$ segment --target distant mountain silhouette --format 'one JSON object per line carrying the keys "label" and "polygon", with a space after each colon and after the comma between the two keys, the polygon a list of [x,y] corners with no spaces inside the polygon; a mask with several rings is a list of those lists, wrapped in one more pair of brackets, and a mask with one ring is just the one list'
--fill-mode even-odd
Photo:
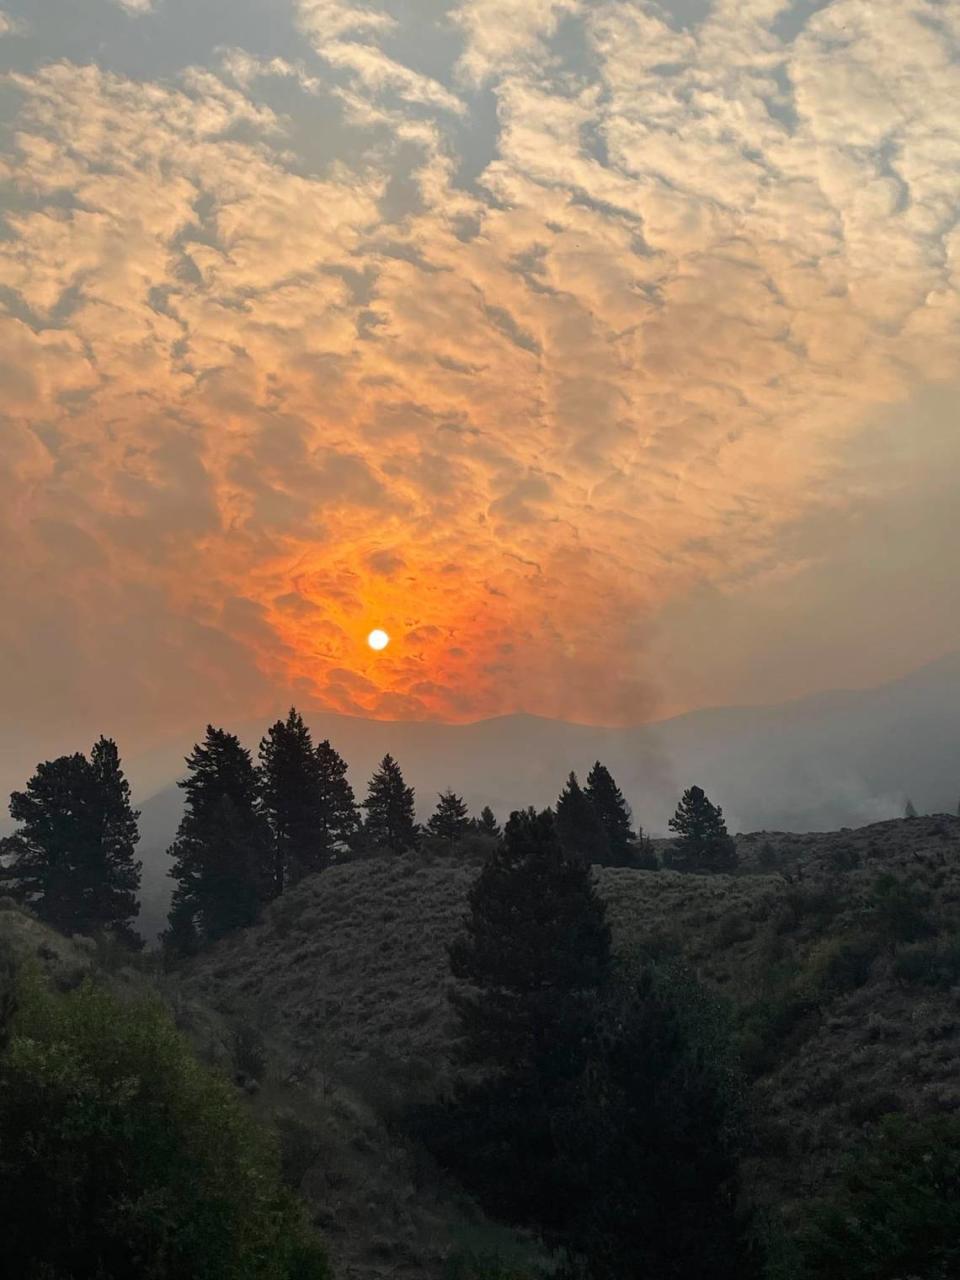
{"label": "distant mountain silhouette", "polygon": [[[826,692],[776,706],[709,709],[634,728],[597,728],[525,715],[506,716],[465,725],[373,721],[322,712],[304,713],[317,739],[328,736],[350,765],[350,778],[360,799],[376,763],[389,749],[416,790],[420,817],[432,811],[438,792],[448,786],[462,793],[474,814],[487,803],[501,819],[517,806],[552,804],[571,768],[584,776],[596,758],[609,766],[646,831],[662,835],[682,789],[695,781],[724,809],[731,830],[828,830],[901,816],[908,794],[920,811],[955,810],[960,796],[960,653],[953,653],[897,681],[870,690]],[[171,780],[142,802],[144,932],[161,927],[169,890],[165,853],[179,819],[182,796]],[[193,738],[131,763],[130,774],[142,796],[145,778],[177,778]],[[229,727],[254,749],[268,722]]]}

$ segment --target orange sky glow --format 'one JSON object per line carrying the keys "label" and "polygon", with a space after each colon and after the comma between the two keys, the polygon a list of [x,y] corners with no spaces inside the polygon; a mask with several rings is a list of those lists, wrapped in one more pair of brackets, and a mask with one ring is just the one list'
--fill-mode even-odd
{"label": "orange sky glow", "polygon": [[[0,375],[4,463],[0,475],[5,703],[13,716],[179,724],[198,713],[256,714],[287,699],[375,718],[467,720],[519,710],[601,724],[633,723],[705,703],[791,695],[835,683],[886,677],[948,649],[960,634],[958,610],[889,620],[889,635],[862,658],[892,591],[914,578],[949,532],[960,331],[960,2],[925,0],[436,0],[423,4],[301,0],[246,5],[233,22],[206,0],[95,0],[88,6],[4,2],[0,25],[9,112],[0,267]],[[859,541],[902,528],[873,577],[859,568]],[[366,644],[376,626],[392,637],[380,654]],[[776,680],[760,656],[784,653]]]}

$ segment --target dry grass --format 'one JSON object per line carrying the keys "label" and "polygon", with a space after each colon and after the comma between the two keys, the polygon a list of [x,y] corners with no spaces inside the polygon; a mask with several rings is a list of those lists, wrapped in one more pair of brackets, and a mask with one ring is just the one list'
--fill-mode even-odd
{"label": "dry grass", "polygon": [[[749,1176],[759,1198],[787,1204],[819,1187],[857,1131],[891,1108],[919,1112],[960,1107],[960,989],[905,983],[896,976],[897,957],[912,947],[861,940],[873,928],[872,893],[877,876],[890,872],[929,894],[928,914],[937,937],[913,950],[935,947],[960,929],[960,819],[945,816],[881,823],[866,828],[821,834],[757,833],[739,838],[740,872],[720,877],[599,868],[596,879],[609,911],[617,950],[677,951],[739,1011],[747,1059],[753,1068],[758,1141]],[[390,1118],[398,1102],[431,1094],[449,1078],[453,1029],[447,997],[446,945],[457,932],[476,867],[407,857],[379,859],[338,867],[302,884],[269,911],[261,926],[224,942],[196,963],[185,981],[192,998],[235,1017],[255,1013],[273,1038],[287,1042],[304,1072],[340,1082],[376,1116]]]}
{"label": "dry grass", "polygon": [[[909,819],[826,834],[757,833],[739,838],[741,870],[727,877],[600,868],[596,882],[608,906],[617,951],[680,952],[710,986],[729,998],[752,1072],[757,1138],[747,1173],[756,1198],[787,1207],[820,1187],[858,1132],[887,1111],[936,1112],[960,1107],[960,818]],[[204,1057],[243,1077],[254,1107],[281,1130],[288,1164],[325,1229],[341,1278],[441,1277],[459,1239],[484,1240],[483,1252],[514,1251],[517,1240],[484,1223],[398,1131],[394,1122],[401,1105],[435,1094],[450,1077],[452,1038],[446,947],[458,931],[476,864],[412,856],[378,858],[333,868],[295,888],[268,910],[261,925],[224,940],[180,972],[160,979],[130,967],[110,979],[129,986],[158,985]],[[63,940],[20,912],[0,909],[0,930],[53,969],[73,975],[99,966],[89,943]],[[932,934],[912,944],[885,937],[875,909],[874,882],[888,872],[926,896],[923,914]]]}

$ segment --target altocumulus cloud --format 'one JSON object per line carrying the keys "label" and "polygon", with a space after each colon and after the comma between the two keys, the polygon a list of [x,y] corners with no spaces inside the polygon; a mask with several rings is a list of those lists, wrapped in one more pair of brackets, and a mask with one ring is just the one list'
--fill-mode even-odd
{"label": "altocumulus cloud", "polygon": [[[871,414],[955,373],[958,357],[960,3],[929,0],[838,0],[822,5],[755,0],[664,7],[644,0],[474,0],[425,6],[302,0],[203,40],[205,0],[196,0],[194,49],[181,5],[116,0],[165,54],[155,74],[130,64],[119,32],[65,57],[52,24],[15,72],[16,128],[4,175],[14,192],[0,249],[4,454],[4,597],[22,602],[0,622],[0,641],[16,658],[18,697],[45,686],[54,637],[69,632],[89,696],[117,683],[116,630],[150,638],[150,669],[131,673],[126,704],[184,709],[210,680],[238,708],[292,686],[332,707],[382,715],[465,717],[518,709],[610,722],[642,719],[655,703],[643,640],[669,602],[707,581],[716,589],[791,574],[790,529],[830,493],[830,477]],[[361,639],[382,623],[396,639],[384,656],[371,656]]]}

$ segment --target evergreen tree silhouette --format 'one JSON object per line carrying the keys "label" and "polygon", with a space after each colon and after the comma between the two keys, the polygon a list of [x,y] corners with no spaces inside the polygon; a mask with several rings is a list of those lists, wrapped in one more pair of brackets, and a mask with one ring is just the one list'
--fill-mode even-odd
{"label": "evergreen tree silhouette", "polygon": [[338,852],[353,842],[361,826],[360,815],[353,789],[346,776],[348,765],[326,738],[317,745],[316,752],[319,783],[319,807],[318,838],[323,866],[335,858]]}
{"label": "evergreen tree silhouette", "polygon": [[586,794],[581,788],[575,773],[571,772],[556,805],[556,829],[561,844],[567,856],[579,858],[587,863],[605,863],[609,856],[609,842],[600,817]]}
{"label": "evergreen tree silhouette", "polygon": [[590,771],[583,792],[597,817],[606,835],[609,865],[627,865],[631,860],[631,845],[635,838],[631,825],[631,815],[623,795],[607,768],[597,760]]}
{"label": "evergreen tree silhouette", "polygon": [[603,904],[595,892],[589,867],[580,859],[567,858],[559,842],[552,812],[528,810],[512,813],[499,846],[482,869],[470,893],[462,933],[449,948],[451,972],[466,985],[450,994],[459,1021],[459,1059],[469,1069],[449,1104],[436,1115],[432,1146],[441,1160],[455,1170],[491,1215],[541,1230],[561,1223],[570,1211],[555,1138],[557,1116],[565,1113],[570,1090],[591,1058],[597,1001],[611,966],[610,935]]}
{"label": "evergreen tree silhouette", "polygon": [[481,871],[471,891],[463,935],[449,947],[451,971],[473,989],[455,993],[452,998],[459,1017],[462,1053],[468,1062],[491,1065],[507,1073],[532,1072],[541,1086],[569,1073],[582,1041],[594,994],[604,980],[610,963],[610,933],[603,904],[594,890],[589,866],[563,853],[552,814],[531,809],[511,814],[500,846]]}
{"label": "evergreen tree silhouette", "polygon": [[136,897],[142,865],[134,859],[139,814],[131,808],[129,786],[122,771],[116,744],[102,737],[93,747],[89,761],[81,752],[39,764],[24,792],[13,792],[10,802],[10,815],[21,824],[17,832],[0,843],[2,877],[11,896],[33,909],[40,918],[62,931],[90,934],[104,928],[115,932],[131,945],[143,946],[131,927],[140,907]]}
{"label": "evergreen tree silhouette", "polygon": [[367,797],[362,804],[367,811],[365,831],[370,841],[398,853],[418,846],[418,834],[414,816],[414,790],[406,785],[400,768],[391,755],[387,754],[370,780]]}
{"label": "evergreen tree silhouette", "polygon": [[904,817],[908,819],[916,818],[918,816],[916,808],[911,798],[907,798],[904,810]]}
{"label": "evergreen tree silhouette", "polygon": [[479,833],[498,840],[502,834],[501,828],[492,809],[488,806],[484,806],[481,810],[480,816],[475,823],[476,829]]}
{"label": "evergreen tree silhouette", "polygon": [[451,844],[461,837],[470,827],[467,807],[462,798],[449,789],[439,794],[437,806],[426,824],[430,834]]}
{"label": "evergreen tree silhouette", "polygon": [[737,864],[736,845],[727,832],[721,808],[712,804],[699,786],[693,786],[684,792],[675,814],[669,821],[669,828],[679,836],[671,853],[670,864],[678,869],[722,871],[732,870]]}
{"label": "evergreen tree silhouette", "polygon": [[309,730],[295,708],[291,708],[286,720],[274,723],[261,741],[259,749],[262,811],[269,821],[274,840],[274,885],[276,894],[281,894],[288,879],[296,880],[311,871],[319,870],[322,864],[322,849],[319,829],[320,823],[321,791],[318,760]]}
{"label": "evergreen tree silhouette", "polygon": [[170,874],[176,881],[165,942],[172,949],[178,937],[212,941],[235,928],[254,923],[262,903],[272,897],[275,887],[274,849],[269,825],[258,808],[259,776],[250,754],[234,735],[208,725],[204,741],[187,757],[188,775],[177,784],[186,792],[185,811],[175,840],[169,851],[174,863]]}

